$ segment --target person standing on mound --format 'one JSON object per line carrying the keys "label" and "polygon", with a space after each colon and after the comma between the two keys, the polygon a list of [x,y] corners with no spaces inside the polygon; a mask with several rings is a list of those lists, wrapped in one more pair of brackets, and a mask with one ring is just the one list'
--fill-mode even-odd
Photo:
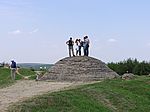
{"label": "person standing on mound", "polygon": [[84,39],[83,46],[84,52],[84,56],[88,56],[89,54],[89,46],[90,42],[88,36],[85,36]]}
{"label": "person standing on mound", "polygon": [[70,37],[70,39],[65,43],[68,45],[69,51],[69,57],[71,57],[71,53],[72,51],[72,55],[75,56],[74,53],[74,47],[73,49],[74,41],[73,42],[72,37]]}
{"label": "person standing on mound", "polygon": [[80,57],[81,55],[81,39],[76,39],[75,44],[76,42],[76,56],[78,56],[78,53]]}

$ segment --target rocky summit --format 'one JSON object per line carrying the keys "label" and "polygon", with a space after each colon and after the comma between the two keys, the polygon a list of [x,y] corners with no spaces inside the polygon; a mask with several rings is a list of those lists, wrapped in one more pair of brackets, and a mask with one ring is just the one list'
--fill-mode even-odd
{"label": "rocky summit", "polygon": [[49,71],[40,79],[43,80],[60,81],[93,81],[97,81],[103,79],[107,79],[107,78],[111,79],[119,76],[118,74],[109,68],[108,68],[106,64],[100,60],[91,57],[83,56],[78,56],[74,57],[69,57],[62,59],[55,63],[55,65],[49,69]]}

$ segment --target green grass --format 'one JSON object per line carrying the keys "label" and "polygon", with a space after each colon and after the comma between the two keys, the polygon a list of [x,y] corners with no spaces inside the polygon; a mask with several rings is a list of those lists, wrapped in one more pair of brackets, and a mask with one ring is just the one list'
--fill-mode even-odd
{"label": "green grass", "polygon": [[[19,73],[23,75],[24,76],[32,76],[28,79],[36,79],[36,77],[35,72],[30,69],[25,68],[21,68],[19,71]],[[20,78],[21,78],[21,77],[20,76]]]}
{"label": "green grass", "polygon": [[12,81],[10,75],[10,69],[4,68],[0,68],[0,88],[2,88],[10,85],[14,83],[16,81]]}
{"label": "green grass", "polygon": [[50,93],[30,99],[23,102],[10,107],[9,112],[149,112],[150,108],[150,77],[139,77],[133,80],[127,80],[127,81],[119,79],[115,80],[108,80],[98,83],[87,85],[81,86],[75,89],[70,90],[66,90],[58,92]]}
{"label": "green grass", "polygon": [[[15,81],[11,80],[10,71],[10,69],[6,68],[0,68],[0,88],[3,88],[7,86],[11,85],[17,81]],[[29,70],[31,69],[25,69],[23,68],[18,71],[24,76],[34,75],[35,73],[36,72]],[[22,79],[22,77],[16,74],[16,80],[18,80]],[[31,79],[35,79],[35,76],[32,76]]]}

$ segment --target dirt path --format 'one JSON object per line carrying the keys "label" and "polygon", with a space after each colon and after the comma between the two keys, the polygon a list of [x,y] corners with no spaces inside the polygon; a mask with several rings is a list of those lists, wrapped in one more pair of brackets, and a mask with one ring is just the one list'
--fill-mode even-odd
{"label": "dirt path", "polygon": [[2,112],[6,111],[8,106],[19,101],[21,101],[34,96],[36,95],[40,95],[47,92],[52,92],[57,91],[63,89],[67,87],[71,87],[80,84],[78,83],[61,82],[45,82],[41,81],[25,80],[20,80],[22,81],[17,81],[17,83],[15,83],[15,84],[11,86],[6,88],[0,89],[0,111]]}

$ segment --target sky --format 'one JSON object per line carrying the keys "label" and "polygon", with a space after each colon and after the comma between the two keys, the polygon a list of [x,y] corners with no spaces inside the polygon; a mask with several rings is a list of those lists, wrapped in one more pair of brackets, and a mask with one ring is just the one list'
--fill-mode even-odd
{"label": "sky", "polygon": [[116,62],[121,61],[128,58],[136,58],[140,61],[150,61],[150,0],[0,0],[0,62],[10,62],[12,59],[19,63],[54,63],[63,58],[68,56],[68,49],[66,43],[70,36],[74,39],[79,38],[83,39],[84,35],[88,35],[90,40],[90,56],[97,58],[105,62]]}

